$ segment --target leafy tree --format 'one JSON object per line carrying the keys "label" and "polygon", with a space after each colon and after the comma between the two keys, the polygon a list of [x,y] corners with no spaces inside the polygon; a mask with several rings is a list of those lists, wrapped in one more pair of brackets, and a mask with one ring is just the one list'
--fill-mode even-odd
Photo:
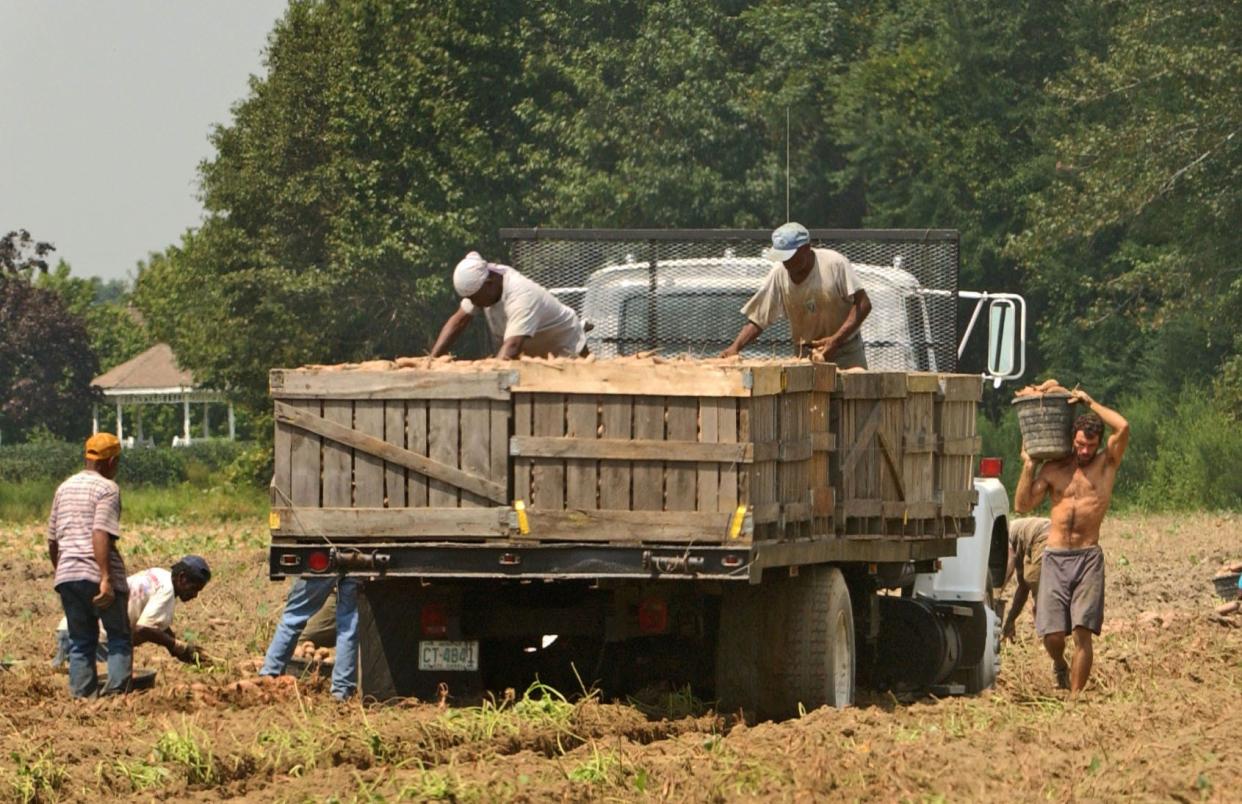
{"label": "leafy tree", "polygon": [[34,239],[26,229],[18,229],[8,232],[0,241],[0,275],[7,274],[30,278],[35,271],[46,273],[48,269],[47,256],[56,249],[51,243]]}
{"label": "leafy tree", "polygon": [[89,383],[99,369],[82,320],[70,312],[57,294],[34,286],[23,277],[0,273],[0,436],[6,441],[14,440],[35,428],[45,429],[62,438],[75,438],[89,431],[89,408],[94,397]]}
{"label": "leafy tree", "polygon": [[102,372],[106,371],[138,355],[154,343],[136,310],[131,306],[124,282],[119,280],[105,281],[97,277],[85,278],[71,276],[70,266],[62,260],[55,268],[36,278],[36,286],[50,290],[60,296],[71,313],[83,319]]}

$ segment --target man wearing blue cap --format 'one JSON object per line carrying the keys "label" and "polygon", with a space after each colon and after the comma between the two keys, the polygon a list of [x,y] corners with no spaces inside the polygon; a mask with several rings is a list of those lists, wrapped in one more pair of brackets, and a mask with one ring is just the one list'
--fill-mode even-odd
{"label": "man wearing blue cap", "polygon": [[[186,555],[167,569],[156,567],[128,576],[126,583],[128,588],[127,611],[133,647],[150,642],[165,648],[174,658],[186,663],[205,663],[208,659],[199,647],[176,638],[171,628],[176,600],[187,602],[196,598],[211,578],[211,571],[205,559],[196,555]],[[52,664],[55,669],[67,663],[71,647],[67,619],[62,619],[57,629],[57,652]],[[101,662],[107,659],[102,644],[97,657]]]}
{"label": "man wearing blue cap", "polygon": [[836,251],[811,247],[809,231],[799,223],[789,222],[772,232],[772,247],[764,251],[764,257],[778,264],[771,269],[760,289],[741,310],[748,320],[730,346],[721,353],[722,357],[734,356],[759,336],[763,330],[785,318],[789,320],[793,340],[800,355],[837,364],[841,368],[866,368],[867,364],[860,329],[871,309],[871,303],[848,259]]}

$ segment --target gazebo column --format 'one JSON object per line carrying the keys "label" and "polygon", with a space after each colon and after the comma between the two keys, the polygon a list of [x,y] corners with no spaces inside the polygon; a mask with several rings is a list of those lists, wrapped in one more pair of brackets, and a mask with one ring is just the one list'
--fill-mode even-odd
{"label": "gazebo column", "polygon": [[141,443],[143,439],[142,407],[140,403],[136,408],[135,417],[136,442]]}
{"label": "gazebo column", "polygon": [[124,437],[123,432],[123,421],[122,406],[120,400],[116,402],[117,430],[116,435],[119,440],[123,441]]}
{"label": "gazebo column", "polygon": [[228,437],[230,441],[235,440],[235,416],[233,403],[230,401],[228,404]]}
{"label": "gazebo column", "polygon": [[92,403],[92,434],[97,434],[99,431],[99,424],[98,403]]}
{"label": "gazebo column", "polygon": [[190,445],[190,412],[188,395],[183,394],[183,445]]}
{"label": "gazebo column", "polygon": [[205,401],[203,403],[203,438],[207,440],[210,436],[209,429],[209,402]]}

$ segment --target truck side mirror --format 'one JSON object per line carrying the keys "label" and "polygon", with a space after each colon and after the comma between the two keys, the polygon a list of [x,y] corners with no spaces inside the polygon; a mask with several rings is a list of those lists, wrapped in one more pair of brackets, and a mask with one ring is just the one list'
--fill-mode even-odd
{"label": "truck side mirror", "polygon": [[989,305],[989,319],[987,373],[995,378],[1006,378],[1014,375],[1015,363],[1015,334],[1018,323],[1018,311],[1013,301],[1006,298],[992,299]]}

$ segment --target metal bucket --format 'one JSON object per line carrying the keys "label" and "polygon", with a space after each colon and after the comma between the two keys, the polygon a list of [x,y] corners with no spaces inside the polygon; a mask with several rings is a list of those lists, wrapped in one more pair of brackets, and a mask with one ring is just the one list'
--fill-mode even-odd
{"label": "metal bucket", "polygon": [[1067,393],[1053,393],[1015,398],[1012,403],[1016,408],[1025,451],[1032,459],[1040,461],[1058,460],[1067,456],[1072,452],[1072,424],[1074,416],[1074,408]]}

